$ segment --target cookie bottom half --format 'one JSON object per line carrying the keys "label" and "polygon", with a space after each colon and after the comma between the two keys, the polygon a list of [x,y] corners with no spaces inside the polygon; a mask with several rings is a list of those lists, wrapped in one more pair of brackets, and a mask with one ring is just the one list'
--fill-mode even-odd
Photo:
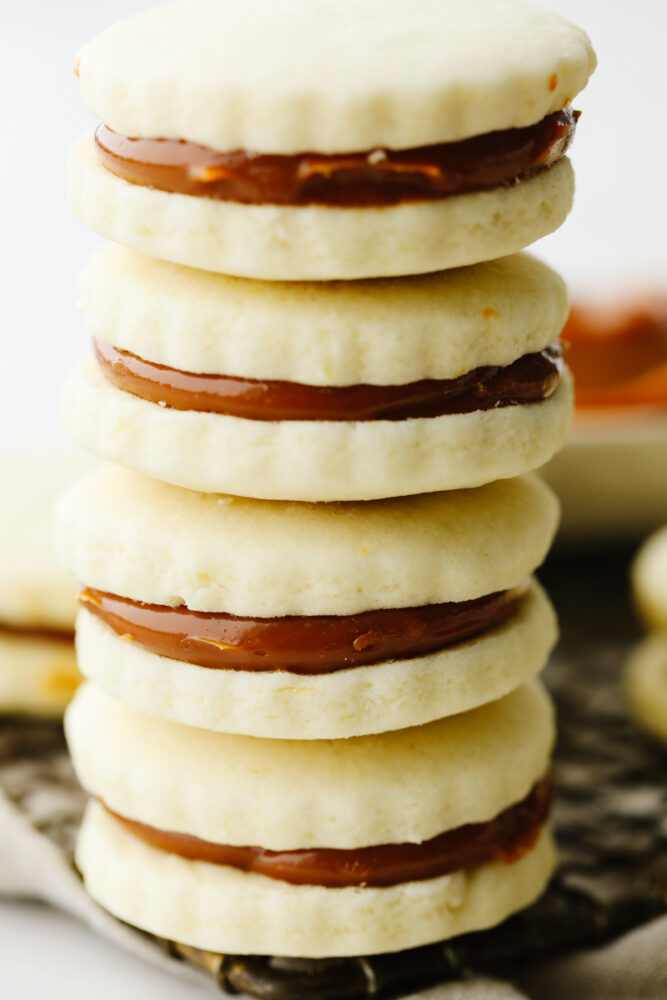
{"label": "cookie bottom half", "polygon": [[115,916],[142,929],[183,944],[221,953],[264,954],[318,958],[397,951],[492,926],[534,901],[544,889],[555,865],[555,852],[549,830],[543,830],[535,846],[515,863],[493,862],[468,871],[382,888],[331,888],[291,884],[221,865],[187,860],[144,844],[95,802],[89,803],[78,841],[76,858],[90,896]]}
{"label": "cookie bottom half", "polygon": [[110,384],[92,358],[74,367],[65,386],[63,422],[78,444],[99,457],[169,483],[197,491],[223,493],[268,500],[327,501],[367,500],[476,487],[495,480],[510,478],[541,466],[560,448],[569,429],[572,411],[572,382],[567,371],[553,395],[544,401],[435,417],[399,420],[339,421],[261,421],[206,412],[171,409],[139,398]]}
{"label": "cookie bottom half", "polygon": [[269,204],[250,205],[161,191],[128,182],[111,173],[99,160],[91,137],[83,138],[71,151],[68,164],[68,199],[73,212],[87,225],[106,238],[157,258],[230,275],[271,280],[324,280],[420,274],[491,260],[516,252],[560,227],[570,210],[574,189],[573,171],[567,158],[517,183],[433,201],[415,202],[380,208],[342,208],[312,205],[295,207]]}
{"label": "cookie bottom half", "polygon": [[77,624],[77,646],[81,671],[110,694],[150,715],[210,730],[281,739],[339,739],[420,725],[445,716],[454,715],[502,697],[540,671],[557,637],[556,619],[547,597],[534,581],[514,614],[500,626],[427,656],[344,669],[331,674],[301,675],[281,670],[259,672],[201,667],[152,653],[137,644],[125,641],[91,613],[82,609]]}

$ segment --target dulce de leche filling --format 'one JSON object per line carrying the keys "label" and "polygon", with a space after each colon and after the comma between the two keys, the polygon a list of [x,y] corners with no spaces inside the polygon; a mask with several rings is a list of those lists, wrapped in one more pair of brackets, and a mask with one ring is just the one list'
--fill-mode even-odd
{"label": "dulce de leche filling", "polygon": [[459,141],[402,150],[381,149],[330,155],[309,152],[296,155],[277,155],[241,150],[222,153],[186,140],[153,138],[128,138],[100,124],[95,135],[96,149],[105,167],[128,182],[169,192],[250,204],[319,205],[353,207],[383,206],[430,199],[495,187],[527,176],[556,162],[564,155],[573,138],[579,113],[566,107],[527,127],[497,131]]}
{"label": "dulce de leche filling", "polygon": [[481,366],[453,379],[428,379],[402,385],[379,385],[363,384],[341,387],[324,387],[274,380],[260,380],[211,374],[195,374],[146,361],[131,353],[94,339],[96,359],[107,379],[118,388],[138,397],[171,408],[215,413],[255,420],[272,421],[322,420],[339,421],[398,420],[456,414],[542,401],[552,395],[559,383],[563,366],[561,344],[555,343],[541,351],[523,356],[508,366]]}
{"label": "dulce de leche filling", "polygon": [[86,587],[78,595],[80,603],[103,621],[123,639],[136,642],[150,652],[210,669],[225,669],[265,672],[280,669],[303,675],[327,674],[347,668],[424,655],[465,639],[498,625],[511,616],[526,590],[525,585],[471,600],[407,608],[370,611],[354,615],[330,616],[289,616],[273,618],[239,617],[231,614],[198,612],[187,608],[142,603]]}
{"label": "dulce de leche filling", "polygon": [[420,843],[385,844],[355,849],[312,849],[285,851],[272,851],[257,847],[242,847],[218,844],[184,834],[164,831],[108,811],[133,834],[151,846],[187,859],[229,866],[294,884],[305,884],[336,888],[356,886],[380,887],[441,876],[456,871],[470,869],[491,861],[516,862],[534,846],[550,811],[553,792],[551,775],[547,775],[536,784],[525,799],[505,810],[488,822],[467,824]]}

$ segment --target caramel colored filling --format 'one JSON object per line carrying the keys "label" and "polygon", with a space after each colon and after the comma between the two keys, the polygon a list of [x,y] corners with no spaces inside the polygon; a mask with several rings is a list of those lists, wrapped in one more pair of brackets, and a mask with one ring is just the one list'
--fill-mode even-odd
{"label": "caramel colored filling", "polygon": [[667,407],[667,301],[665,297],[601,308],[573,307],[562,337],[569,343],[568,359],[575,376],[576,403],[578,408]]}
{"label": "caramel colored filling", "polygon": [[273,618],[251,618],[222,613],[197,612],[187,608],[148,604],[87,588],[80,591],[79,600],[83,606],[101,619],[123,639],[136,642],[150,652],[210,669],[227,669],[263,672],[277,670],[306,675],[326,674],[347,668],[424,655],[465,639],[498,625],[512,615],[525,591],[525,586],[484,596],[478,599],[408,608],[370,611],[355,615],[329,616],[289,616]]}
{"label": "caramel colored filling", "polygon": [[383,386],[364,384],[342,387],[322,387],[282,381],[259,380],[207,374],[193,374],[143,360],[131,353],[94,340],[95,356],[107,379],[120,389],[143,399],[175,409],[209,412],[262,421],[299,420],[353,421],[406,419],[464,413],[541,401],[553,394],[559,382],[563,366],[561,345],[557,342],[539,352],[524,356],[508,366],[482,366],[453,379],[431,379],[400,385]]}
{"label": "caramel colored filling", "polygon": [[436,877],[495,861],[515,863],[534,846],[551,808],[553,789],[551,776],[547,775],[537,783],[525,799],[503,811],[491,821],[465,825],[418,844],[387,844],[347,850],[322,848],[286,851],[272,851],[257,847],[241,847],[217,844],[184,834],[164,831],[108,811],[133,834],[151,846],[190,860],[230,866],[293,884],[319,885],[331,888],[357,886],[380,887]]}
{"label": "caramel colored filling", "polygon": [[527,127],[497,131],[459,141],[403,150],[376,149],[368,151],[327,155],[310,152],[297,155],[277,155],[238,150],[222,153],[185,140],[124,137],[100,124],[95,135],[96,148],[105,167],[128,182],[164,191],[249,204],[320,205],[354,207],[384,206],[430,199],[496,187],[531,174],[556,162],[564,155],[573,138],[579,113],[566,107]]}
{"label": "caramel colored filling", "polygon": [[74,630],[62,629],[53,627],[25,626],[14,625],[0,620],[0,636],[4,635],[9,638],[23,638],[33,640],[40,640],[48,642],[59,642],[72,645],[74,641]]}

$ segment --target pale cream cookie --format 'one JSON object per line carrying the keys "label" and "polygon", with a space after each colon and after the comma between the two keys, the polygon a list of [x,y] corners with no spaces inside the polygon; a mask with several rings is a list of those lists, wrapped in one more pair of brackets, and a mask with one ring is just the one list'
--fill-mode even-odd
{"label": "pale cream cookie", "polygon": [[243,277],[280,281],[350,279],[423,273],[468,265],[514,253],[559,228],[571,208],[574,190],[573,170],[567,157],[518,183],[428,201],[410,202],[377,208],[245,204],[159,190],[127,182],[109,171],[98,158],[92,140],[87,136],[73,148],[68,159],[67,186],[70,209],[86,224],[102,236],[151,256],[197,268]]}
{"label": "pale cream cookie", "polygon": [[151,9],[113,25],[81,50],[77,61],[82,97],[91,114],[126,136],[184,139],[223,151],[239,149],[285,154],[303,151],[342,152],[379,147],[405,148],[457,140],[486,132],[530,125],[569,102],[585,85],[596,61],[586,34],[572,24],[543,8],[512,0],[415,0],[408,4],[389,0],[243,0],[194,0]]}
{"label": "pale cream cookie", "polygon": [[639,611],[649,627],[667,632],[667,525],[649,537],[640,550],[633,565],[632,576],[635,597]]}
{"label": "pale cream cookie", "polygon": [[454,379],[479,366],[505,366],[556,341],[568,316],[568,296],[563,280],[542,262],[524,253],[467,268],[408,278],[324,283],[250,281],[178,266],[109,243],[91,258],[81,275],[79,307],[88,330],[99,340],[154,363],[192,373],[219,374],[245,378],[282,380],[316,386],[397,385],[428,379]]}
{"label": "pale cream cookie", "polygon": [[76,615],[75,580],[71,572],[59,565],[53,541],[53,506],[57,497],[91,463],[84,456],[65,450],[27,445],[2,454],[2,485],[0,489],[0,714],[23,714],[56,718],[61,716],[80,679],[76,664],[74,645],[74,620]]}
{"label": "pale cream cookie", "polygon": [[[345,0],[341,3],[249,0],[240,7],[231,0],[198,0],[148,11],[111,28],[84,48],[76,61],[83,99],[119,151],[100,158],[90,142],[75,147],[69,163],[69,200],[76,214],[103,235],[153,256],[227,274],[277,280],[331,280],[426,272],[504,257],[554,230],[565,218],[572,200],[572,172],[563,156],[575,119],[561,132],[523,144],[521,154],[508,153],[489,174],[480,169],[475,190],[451,183],[457,172],[469,178],[488,154],[478,145],[464,155],[463,167],[433,166],[446,145],[500,131],[506,136],[518,127],[536,127],[566,107],[587,81],[596,61],[586,35],[564,19],[516,0],[421,0],[408,6],[376,0]],[[179,142],[175,180],[162,144],[155,176],[153,141]],[[406,149],[418,150],[417,166],[377,165]],[[274,183],[255,159],[267,154],[283,158]],[[192,166],[202,151],[206,157],[232,153],[232,163]],[[128,158],[127,140],[149,140],[143,160],[135,146]],[[210,181],[236,187],[211,197]],[[298,192],[304,177],[315,178],[316,191]],[[286,156],[307,155],[306,175],[301,162],[285,164]],[[344,154],[348,167],[331,166],[331,154]],[[329,175],[343,169],[350,174],[332,182]],[[128,162],[139,164],[139,174],[125,172]],[[371,185],[372,197],[358,192],[365,182]]]}
{"label": "pale cream cookie", "polygon": [[77,776],[87,791],[120,815],[163,830],[189,834],[217,844],[256,845],[273,851],[323,847],[350,849],[385,843],[420,843],[464,824],[490,821],[502,811],[523,800],[548,769],[554,737],[554,717],[550,698],[535,680],[499,700],[466,713],[413,728],[343,740],[273,740],[218,733],[153,718],[108,695],[95,685],[87,682],[79,690],[66,715],[66,732]]}
{"label": "pale cream cookie", "polygon": [[294,885],[251,872],[200,861],[190,861],[144,844],[96,803],[91,802],[88,807],[77,845],[76,858],[90,896],[120,919],[165,938],[215,952],[320,957],[379,953],[400,950],[492,926],[534,901],[543,891],[555,865],[555,852],[549,831],[544,829],[535,846],[519,860],[509,864],[497,861],[443,876],[381,888],[357,887],[335,888],[307,885]]}
{"label": "pale cream cookie", "polygon": [[214,731],[280,739],[338,739],[420,725],[500,698],[536,674],[543,666],[557,638],[556,620],[550,602],[535,582],[515,613],[502,624],[479,635],[426,656],[356,667],[321,675],[301,675],[282,670],[259,672],[205,668],[155,654],[135,643],[125,641],[89,611],[81,610],[77,624],[77,648],[80,667],[85,676],[125,703],[154,716]]}
{"label": "pale cream cookie", "polygon": [[626,694],[631,712],[638,723],[655,736],[667,743],[667,635],[656,633],[647,637],[634,648],[629,659],[625,682]]}
{"label": "pale cream cookie", "polygon": [[183,410],[142,399],[111,384],[93,358],[80,361],[69,375],[63,399],[63,422],[78,444],[99,457],[175,485],[205,492],[222,492],[270,500],[325,501],[365,500],[475,487],[494,480],[513,477],[543,465],[562,445],[570,428],[573,400],[571,378],[565,370],[553,395],[542,401],[441,416],[390,420],[343,421],[311,420],[258,420],[194,410]]}
{"label": "pale cream cookie", "polygon": [[53,639],[0,630],[0,714],[43,716],[56,718],[61,717],[81,678],[77,668],[73,640]]}
{"label": "pale cream cookie", "polygon": [[143,602],[244,616],[267,617],[290,615],[347,615],[375,609],[408,607],[467,600],[518,586],[542,561],[552,540],[558,517],[558,503],[549,488],[534,475],[495,482],[478,489],[352,504],[311,504],[263,501],[183,490],[120,468],[105,467],[80,481],[60,500],[57,512],[57,542],[62,558],[83,585]]}
{"label": "pale cream cookie", "polygon": [[4,624],[13,628],[72,630],[76,613],[75,584],[72,575],[58,564],[53,541],[53,506],[59,494],[92,464],[84,455],[42,447],[27,446],[2,455],[2,485],[0,489],[0,627]]}

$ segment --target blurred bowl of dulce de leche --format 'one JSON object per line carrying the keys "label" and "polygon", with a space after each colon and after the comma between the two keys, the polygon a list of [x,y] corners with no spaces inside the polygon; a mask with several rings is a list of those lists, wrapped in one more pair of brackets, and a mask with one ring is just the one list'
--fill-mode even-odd
{"label": "blurred bowl of dulce de leche", "polygon": [[567,447],[540,471],[558,494],[563,504],[562,539],[580,542],[606,542],[640,537],[667,520],[667,292],[594,306],[574,305],[562,336],[575,381],[575,418]]}

